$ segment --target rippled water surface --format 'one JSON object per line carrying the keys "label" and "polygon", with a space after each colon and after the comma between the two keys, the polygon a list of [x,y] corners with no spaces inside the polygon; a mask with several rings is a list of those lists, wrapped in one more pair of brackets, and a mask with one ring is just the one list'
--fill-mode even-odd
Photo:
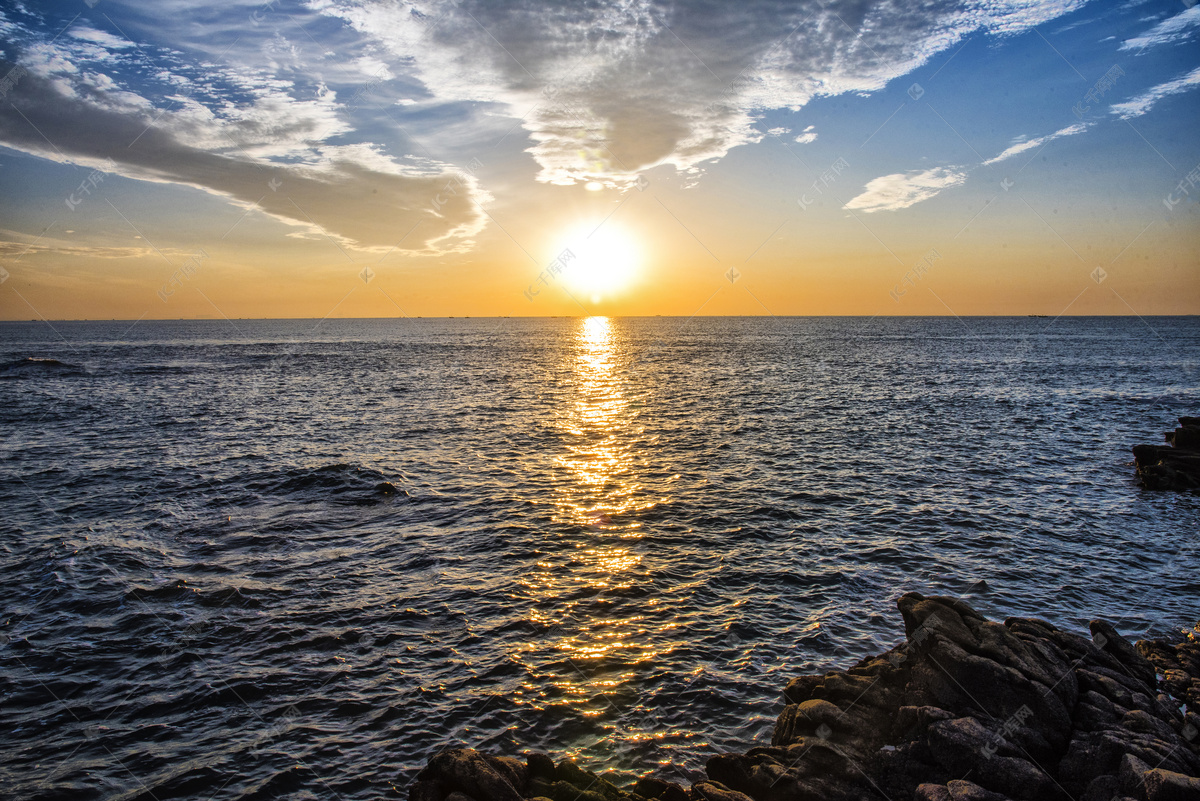
{"label": "rippled water surface", "polygon": [[711,754],[766,740],[790,676],[845,664],[894,644],[903,635],[893,599],[907,589],[961,595],[991,616],[1034,615],[1075,628],[1102,614],[1130,634],[1168,633],[1200,616],[1200,497],[1139,490],[1129,446],[1158,440],[1180,414],[1200,413],[1200,322],[1193,318],[957,319],[521,319],[0,324],[0,417],[3,433],[0,515],[0,785],[18,798],[379,798],[399,795],[434,750],[455,742],[514,753],[531,748],[575,755],[588,766],[692,775]]}

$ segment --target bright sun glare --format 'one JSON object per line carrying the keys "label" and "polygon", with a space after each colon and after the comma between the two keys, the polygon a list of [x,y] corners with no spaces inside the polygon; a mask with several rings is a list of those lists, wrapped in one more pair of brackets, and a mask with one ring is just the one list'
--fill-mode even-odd
{"label": "bright sun glare", "polygon": [[560,250],[569,250],[573,257],[562,259],[568,264],[563,276],[571,292],[577,292],[596,303],[628,287],[634,281],[641,258],[636,241],[616,223],[609,221],[598,224],[590,223],[577,227],[568,234]]}

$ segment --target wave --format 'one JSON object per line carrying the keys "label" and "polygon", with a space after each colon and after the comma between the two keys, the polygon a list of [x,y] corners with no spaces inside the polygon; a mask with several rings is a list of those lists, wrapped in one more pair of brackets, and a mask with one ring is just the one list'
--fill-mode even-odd
{"label": "wave", "polygon": [[7,377],[18,377],[32,375],[86,375],[88,371],[84,367],[52,358],[28,357],[0,364],[0,376]]}
{"label": "wave", "polygon": [[339,463],[313,468],[298,468],[260,475],[246,482],[247,488],[261,495],[276,496],[280,495],[307,501],[331,501],[353,505],[367,505],[398,497],[408,497],[408,493],[394,484],[382,472],[353,464]]}

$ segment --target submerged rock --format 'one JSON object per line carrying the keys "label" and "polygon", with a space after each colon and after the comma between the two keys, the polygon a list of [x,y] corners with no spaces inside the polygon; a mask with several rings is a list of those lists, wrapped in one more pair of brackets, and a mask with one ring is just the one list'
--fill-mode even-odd
{"label": "submerged rock", "polygon": [[898,599],[907,641],[882,655],[867,658],[845,670],[795,678],[789,682],[770,746],[711,758],[705,767],[707,777],[688,788],[649,776],[621,787],[568,761],[533,753],[521,760],[483,755],[469,749],[447,749],[433,758],[410,790],[411,801],[516,801],[524,798],[557,801],[845,801],[887,798],[896,801],[1165,801],[1200,798],[1200,717],[1187,710],[1200,707],[1200,643],[1130,642],[1105,621],[1091,622],[1091,638],[1062,631],[1036,618],[1010,618],[1001,623],[988,620],[960,600],[909,593]]}

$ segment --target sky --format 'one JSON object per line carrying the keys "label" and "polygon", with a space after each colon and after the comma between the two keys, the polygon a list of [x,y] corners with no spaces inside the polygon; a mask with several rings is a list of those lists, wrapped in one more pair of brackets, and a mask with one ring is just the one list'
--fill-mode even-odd
{"label": "sky", "polygon": [[274,2],[0,2],[0,320],[610,315],[790,315],[1197,314],[1200,300],[1200,5],[1188,2],[881,1],[439,0],[278,0]]}

